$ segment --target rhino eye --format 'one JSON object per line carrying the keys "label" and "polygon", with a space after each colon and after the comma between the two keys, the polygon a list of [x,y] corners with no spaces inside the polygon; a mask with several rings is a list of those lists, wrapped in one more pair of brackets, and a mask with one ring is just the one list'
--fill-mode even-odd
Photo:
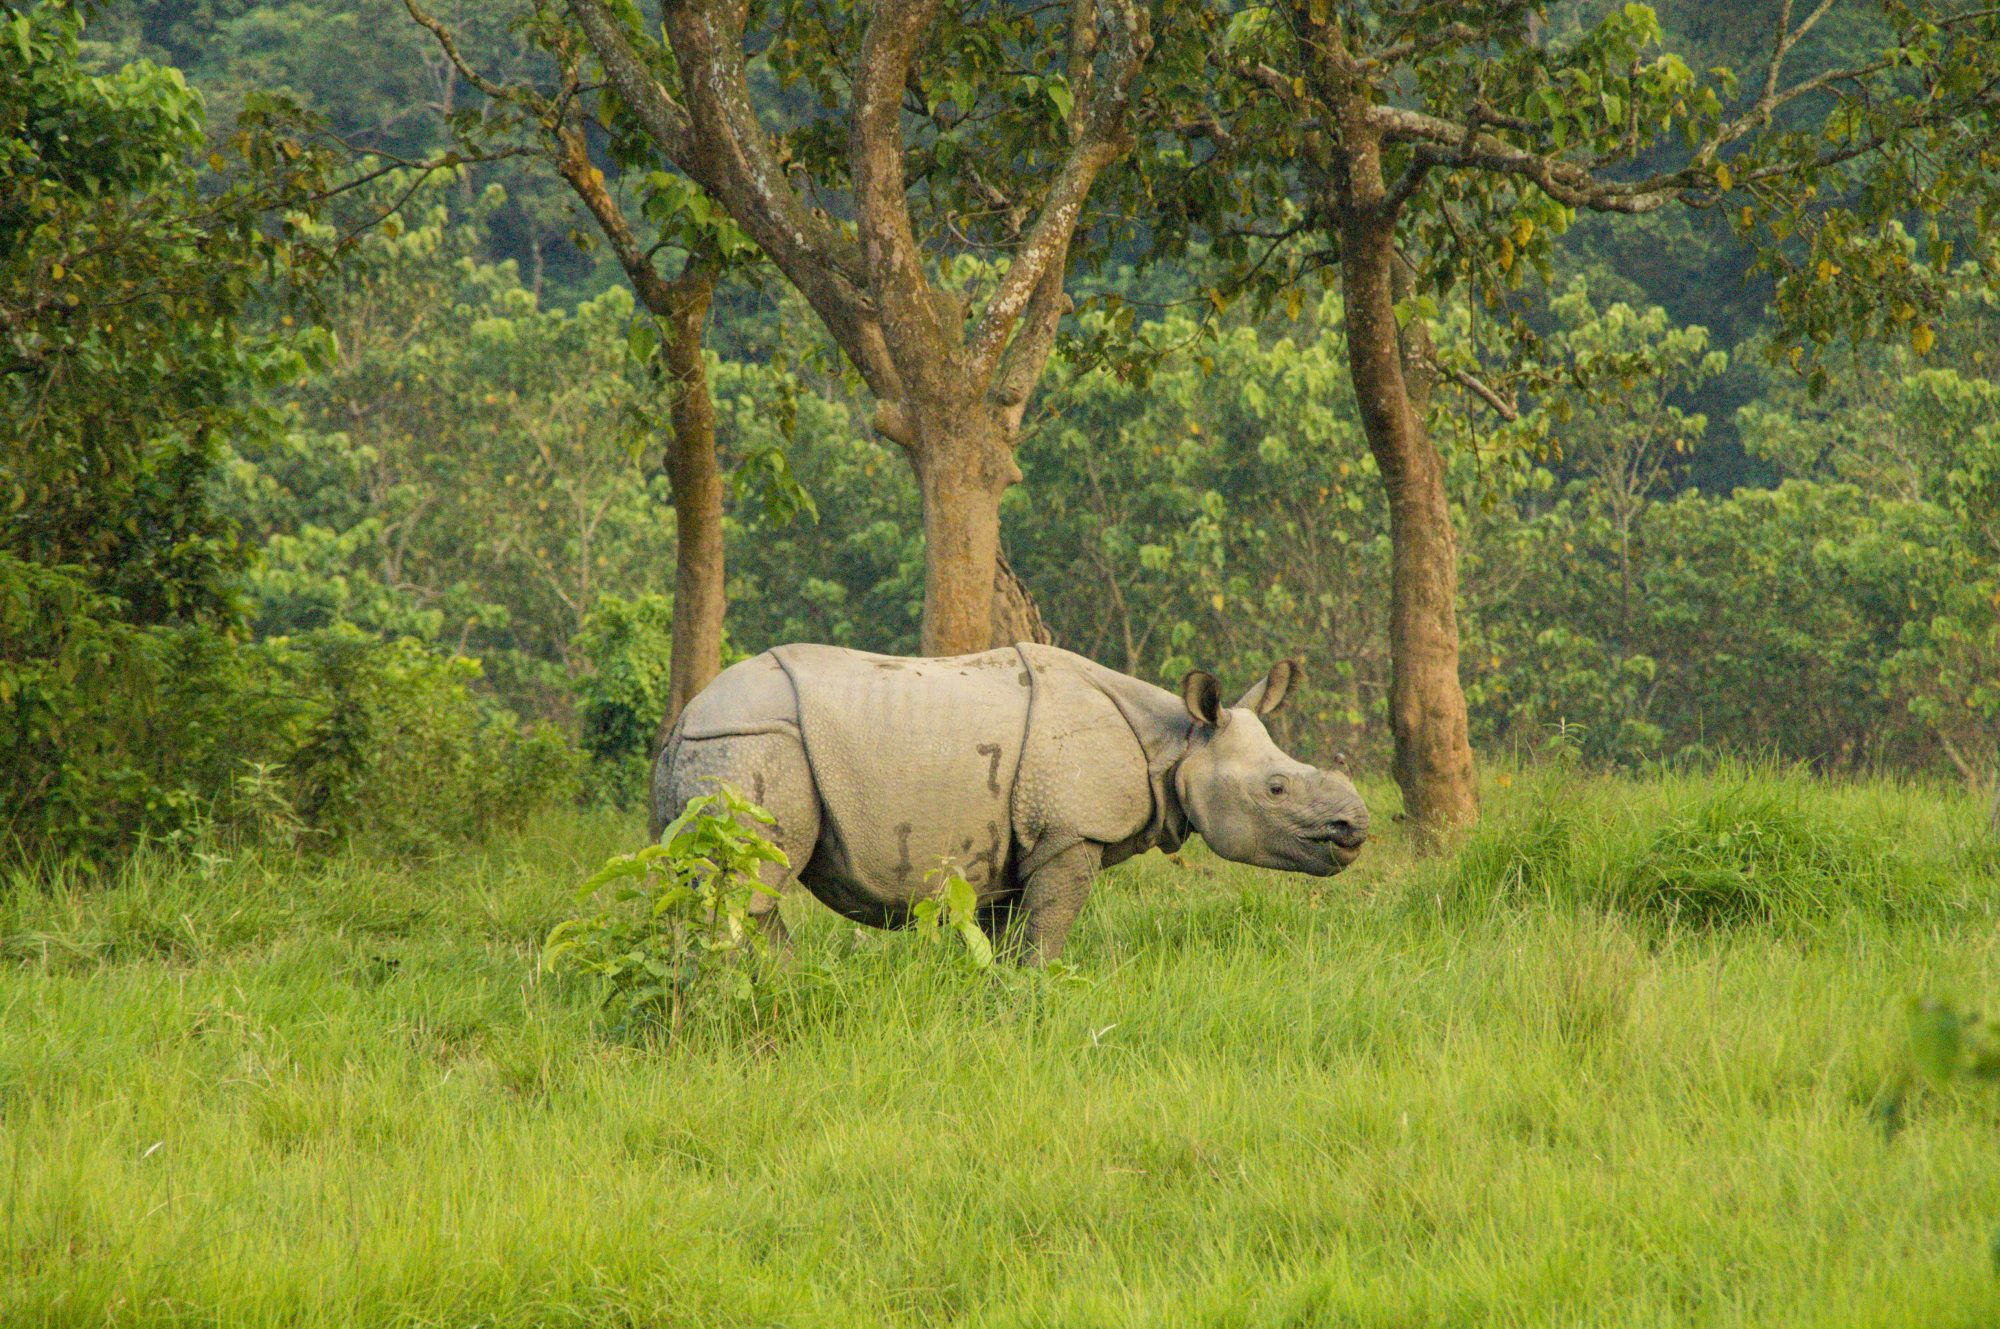
{"label": "rhino eye", "polygon": [[1269,780],[1267,788],[1272,797],[1281,797],[1287,792],[1287,783],[1284,778],[1274,776]]}

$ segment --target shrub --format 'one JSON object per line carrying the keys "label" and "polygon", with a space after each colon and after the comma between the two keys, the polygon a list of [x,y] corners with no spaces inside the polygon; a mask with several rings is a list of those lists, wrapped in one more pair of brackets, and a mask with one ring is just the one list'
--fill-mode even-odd
{"label": "shrub", "polygon": [[396,852],[416,851],[516,822],[535,809],[576,796],[576,757],[558,735],[540,726],[523,729],[513,716],[473,694],[470,685],[481,676],[478,661],[445,656],[411,638],[383,641],[343,626],[272,644],[302,680],[311,699],[302,740],[285,761],[305,824],[337,840],[357,840]]}
{"label": "shrub", "polygon": [[590,761],[586,776],[586,793],[594,800],[625,808],[645,801],[652,741],[669,699],[673,609],[670,597],[645,593],[629,601],[614,595],[602,596],[571,644],[589,668],[574,684],[582,729],[581,744]]}
{"label": "shrub", "polygon": [[297,732],[298,706],[266,653],[240,645],[209,626],[141,627],[126,621],[116,598],[91,589],[81,568],[37,566],[0,551],[0,842],[29,852],[88,862],[140,837],[172,835],[205,819],[213,799],[253,762],[274,760]]}
{"label": "shrub", "polygon": [[522,731],[512,717],[472,693],[478,663],[445,657],[413,640],[385,642],[348,628],[264,643],[245,643],[204,624],[141,627],[122,620],[117,601],[91,588],[77,569],[37,566],[0,552],[0,841],[29,855],[96,863],[145,838],[169,838],[196,832],[330,844],[354,839],[400,852],[516,820],[534,808],[575,795],[575,756],[562,740],[547,729]]}
{"label": "shrub", "polygon": [[725,785],[717,794],[694,798],[655,844],[632,854],[615,856],[578,889],[578,901],[590,910],[555,926],[546,941],[543,969],[575,969],[596,979],[599,1004],[617,1034],[628,1036],[655,1033],[677,1036],[689,1014],[716,1019],[750,1006],[756,996],[768,939],[749,915],[756,894],[773,894],[756,875],[760,864],[787,862],[782,851],[738,818],[769,826],[773,816]]}

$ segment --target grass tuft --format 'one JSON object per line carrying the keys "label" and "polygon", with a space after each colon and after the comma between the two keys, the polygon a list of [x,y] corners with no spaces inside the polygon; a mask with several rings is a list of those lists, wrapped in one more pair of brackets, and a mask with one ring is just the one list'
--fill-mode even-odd
{"label": "grass tuft", "polygon": [[1504,909],[1555,907],[1609,910],[1664,928],[1705,930],[1752,925],[1807,930],[1855,913],[1894,918],[1975,907],[1965,885],[1987,872],[1964,846],[1961,823],[1948,830],[1936,823],[1936,796],[1895,786],[1831,785],[1799,773],[1732,770],[1715,777],[1675,776],[1644,784],[1548,771],[1524,780],[1517,795],[1496,806],[1441,872],[1413,876],[1414,905],[1432,904],[1464,918]]}
{"label": "grass tuft", "polygon": [[1618,898],[1622,907],[1695,928],[1806,923],[1845,908],[1896,910],[1898,863],[1888,839],[1894,828],[1874,828],[1866,833],[1818,800],[1802,779],[1735,781],[1668,818],[1650,837],[1631,867]]}

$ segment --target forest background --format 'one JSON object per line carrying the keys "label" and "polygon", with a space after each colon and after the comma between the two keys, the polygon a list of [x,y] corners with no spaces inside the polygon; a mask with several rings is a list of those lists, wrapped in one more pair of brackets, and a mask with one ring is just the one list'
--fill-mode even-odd
{"label": "forest background", "polygon": [[[66,121],[60,152],[26,134],[9,155],[0,230],[11,357],[0,391],[11,434],[0,587],[0,839],[74,853],[217,825],[418,847],[572,797],[633,804],[668,691],[676,528],[663,445],[669,415],[646,318],[568,186],[533,153],[473,161],[464,131],[478,96],[399,0],[183,0],[74,10],[9,7],[0,78],[10,128]],[[1503,423],[1469,394],[1440,392],[1437,413],[1462,554],[1462,669],[1476,750],[1527,761],[1553,747],[1597,765],[1643,769],[1741,754],[1839,771],[1893,771],[1985,788],[2000,780],[2000,315],[1980,269],[1995,258],[1932,241],[1927,259],[1964,276],[1943,311],[1892,343],[1829,350],[1820,392],[1768,345],[1770,283],[1719,210],[1677,209],[1612,225],[1584,217],[1560,239],[1525,308],[1550,365],[1598,367],[1555,379]],[[1285,717],[1279,740],[1308,758],[1387,762],[1389,523],[1345,368],[1341,302],[1331,283],[1267,303],[1225,300],[1202,252],[1150,267],[1136,240],[1072,276],[1079,303],[1024,423],[1020,470],[1001,507],[1004,548],[1058,644],[1158,682],[1199,667],[1245,683],[1278,656],[1302,656],[1315,687]],[[896,447],[873,433],[866,396],[797,295],[768,272],[744,267],[719,284],[706,352],[726,489],[727,657],[803,639],[906,654],[918,649],[925,574],[919,493]],[[1698,65],[1753,65],[1776,6],[1659,5],[1665,45]],[[438,5],[475,65],[530,77],[534,58],[501,9]],[[1609,6],[1552,6],[1547,41],[1580,31]],[[1875,38],[1859,19],[1815,34],[1830,50]]]}

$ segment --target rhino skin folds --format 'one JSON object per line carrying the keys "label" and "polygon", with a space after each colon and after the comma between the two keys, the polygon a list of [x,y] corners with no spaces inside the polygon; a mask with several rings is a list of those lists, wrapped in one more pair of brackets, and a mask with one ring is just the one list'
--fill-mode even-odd
{"label": "rhino skin folds", "polygon": [[[874,926],[897,926],[949,869],[975,886],[989,930],[1000,934],[1018,912],[1027,916],[1011,941],[1029,963],[1054,958],[1097,869],[1155,847],[1171,851],[1203,823],[1199,808],[1216,824],[1212,845],[1232,858],[1324,874],[1346,865],[1366,828],[1366,812],[1345,776],[1296,763],[1272,745],[1259,717],[1281,703],[1297,667],[1283,664],[1227,712],[1199,709],[1179,696],[1055,647],[1026,643],[969,656],[904,659],[809,643],[781,646],[730,667],[688,705],[663,748],[653,774],[653,829],[655,836],[691,799],[726,781],[772,812],[778,823],[767,830],[791,860],[792,870],[768,869],[768,885],[794,875],[821,901],[851,919]],[[783,938],[774,897],[760,902],[764,924]],[[1352,846],[1328,840],[1335,824],[1348,828]]]}

